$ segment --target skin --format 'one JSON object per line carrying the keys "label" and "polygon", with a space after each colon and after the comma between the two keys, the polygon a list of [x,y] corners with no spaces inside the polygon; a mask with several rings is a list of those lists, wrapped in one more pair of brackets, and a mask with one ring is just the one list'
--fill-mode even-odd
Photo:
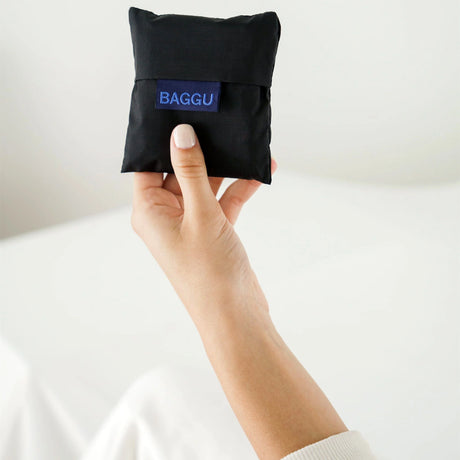
{"label": "skin", "polygon": [[[177,147],[172,134],[170,143],[171,159],[175,174],[169,174],[164,178],[162,173],[135,173],[133,203],[131,222],[134,230],[142,239],[169,279],[197,328],[210,361],[234,412],[259,458],[263,460],[278,460],[294,451],[335,434],[348,430],[322,391],[283,341],[270,318],[269,307],[243,246],[234,229],[234,225],[243,206],[261,185],[258,181],[238,179],[229,186],[218,201],[216,195],[224,179],[207,176],[205,163],[198,139],[192,148],[182,149]],[[272,160],[272,173],[278,167]]]}

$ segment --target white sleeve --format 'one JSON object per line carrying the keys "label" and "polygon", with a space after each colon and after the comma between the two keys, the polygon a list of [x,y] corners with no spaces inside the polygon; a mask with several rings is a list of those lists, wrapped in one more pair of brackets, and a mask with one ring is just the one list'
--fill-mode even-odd
{"label": "white sleeve", "polygon": [[280,460],[375,460],[376,456],[372,453],[368,444],[361,434],[357,431],[346,431],[346,432],[331,436],[323,440],[307,446],[284,457]]}

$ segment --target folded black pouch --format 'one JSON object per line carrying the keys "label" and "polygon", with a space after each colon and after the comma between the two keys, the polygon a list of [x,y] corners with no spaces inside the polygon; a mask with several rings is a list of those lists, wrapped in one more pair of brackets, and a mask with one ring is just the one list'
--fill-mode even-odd
{"label": "folded black pouch", "polygon": [[226,19],[170,14],[160,15],[133,7],[129,11],[129,15],[135,62],[135,78],[122,168],[121,172],[146,171],[173,173],[169,145],[171,132],[176,125],[183,123],[191,124],[196,132],[203,151],[209,176],[254,179],[270,185],[271,181],[270,159],[271,123],[270,90],[281,28],[276,12],[267,12],[250,16],[242,15]]}

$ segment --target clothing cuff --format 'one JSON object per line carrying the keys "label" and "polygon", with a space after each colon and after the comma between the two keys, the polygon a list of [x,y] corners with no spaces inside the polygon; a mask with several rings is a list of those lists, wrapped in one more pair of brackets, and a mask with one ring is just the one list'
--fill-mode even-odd
{"label": "clothing cuff", "polygon": [[359,431],[347,431],[339,434],[334,435],[296,451],[282,458],[281,460],[370,460],[376,458],[371,451],[369,445]]}

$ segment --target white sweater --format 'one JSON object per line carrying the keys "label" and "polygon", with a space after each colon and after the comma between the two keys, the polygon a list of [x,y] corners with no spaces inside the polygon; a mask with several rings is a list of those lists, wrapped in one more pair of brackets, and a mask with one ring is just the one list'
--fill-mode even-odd
{"label": "white sweater", "polygon": [[305,447],[286,456],[282,460],[373,460],[376,458],[371,451],[368,444],[358,431],[346,431]]}
{"label": "white sweater", "polygon": [[[193,458],[203,460],[227,459],[243,460],[256,458],[253,448],[241,428],[216,379],[204,378],[202,369],[193,368],[174,368],[167,366],[160,367],[138,379],[127,391],[91,441],[82,460],[164,460]],[[376,460],[366,442],[358,431],[349,431],[328,438],[285,456],[282,460]],[[207,375],[212,375],[210,370],[206,369]]]}

